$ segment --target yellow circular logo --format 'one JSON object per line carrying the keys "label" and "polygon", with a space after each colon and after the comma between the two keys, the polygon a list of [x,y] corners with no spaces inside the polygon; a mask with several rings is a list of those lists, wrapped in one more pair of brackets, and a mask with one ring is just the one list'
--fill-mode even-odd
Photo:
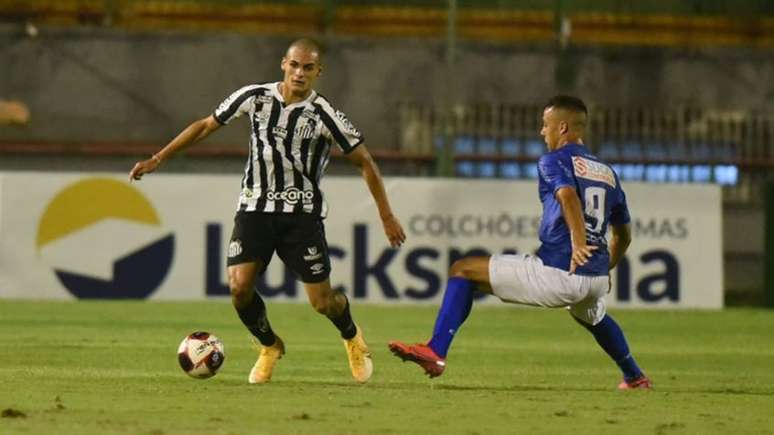
{"label": "yellow circular logo", "polygon": [[[100,246],[110,246],[113,240],[126,239],[126,225],[161,227],[161,222],[155,208],[141,192],[127,183],[110,178],[96,177],[82,180],[68,186],[56,195],[46,208],[40,220],[36,237],[36,246],[39,256],[42,250],[53,245],[64,246],[65,251],[60,256],[70,254],[67,250],[87,244],[89,237],[96,238],[94,234],[86,234],[89,230],[101,225],[99,234]],[[99,277],[92,274],[76,273],[57,266],[53,269],[60,281],[71,293],[80,298],[145,298],[159,287],[169,270],[174,253],[174,234],[169,234],[144,244],[128,253],[121,254],[119,258],[108,258],[112,265],[112,277]],[[105,252],[101,252],[97,249],[80,249],[70,255],[87,256],[76,260],[84,263],[104,261]],[[69,245],[62,243],[64,239],[73,240]],[[105,227],[104,222],[111,222]]]}

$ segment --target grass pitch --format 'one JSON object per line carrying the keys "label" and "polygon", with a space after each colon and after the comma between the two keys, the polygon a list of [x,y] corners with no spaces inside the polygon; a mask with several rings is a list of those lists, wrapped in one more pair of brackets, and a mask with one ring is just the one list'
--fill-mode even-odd
{"label": "grass pitch", "polygon": [[[141,302],[0,302],[0,328],[4,343],[0,352],[0,434],[227,434],[354,433],[467,434],[520,433],[774,434],[774,311],[738,309],[715,312],[618,311],[613,313],[626,332],[636,358],[655,383],[656,391],[615,391],[620,373],[585,330],[575,324],[563,310],[518,309],[509,307],[476,307],[453,345],[445,375],[432,381],[424,377],[418,366],[395,359],[386,348],[387,340],[423,341],[431,331],[437,307],[352,306],[355,318],[363,327],[375,361],[375,374],[368,385],[357,385],[351,380],[343,347],[333,326],[306,305],[269,304],[269,312],[274,329],[285,339],[288,353],[278,366],[270,385],[252,386],[245,381],[255,358],[246,334],[229,304],[223,301],[195,303]],[[197,328],[216,333],[226,344],[226,361],[219,375],[204,381],[188,378],[177,365],[176,350],[180,339]]]}

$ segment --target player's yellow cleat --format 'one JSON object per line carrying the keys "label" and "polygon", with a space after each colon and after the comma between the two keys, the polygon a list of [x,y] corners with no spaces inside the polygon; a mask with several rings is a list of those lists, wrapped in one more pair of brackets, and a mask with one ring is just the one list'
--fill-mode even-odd
{"label": "player's yellow cleat", "polygon": [[266,383],[270,380],[274,369],[279,359],[281,359],[285,352],[284,342],[277,336],[274,344],[270,346],[263,346],[254,338],[254,345],[259,352],[259,356],[249,375],[248,380],[250,384]]}
{"label": "player's yellow cleat", "polygon": [[363,338],[361,328],[356,325],[357,332],[355,336],[348,340],[344,340],[344,344],[346,349],[350,368],[353,378],[360,383],[364,383],[369,380],[373,372],[373,362],[368,347]]}

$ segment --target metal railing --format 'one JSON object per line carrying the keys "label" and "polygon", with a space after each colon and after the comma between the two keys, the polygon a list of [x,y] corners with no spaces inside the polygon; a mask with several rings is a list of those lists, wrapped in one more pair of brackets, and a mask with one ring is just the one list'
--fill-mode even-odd
{"label": "metal railing", "polygon": [[[590,120],[585,140],[586,145],[601,158],[614,166],[623,180],[662,183],[715,183],[723,185],[726,204],[760,206],[766,183],[774,182],[774,113],[707,110],[687,107],[664,110],[639,108],[601,107],[590,108]],[[428,176],[438,172],[443,148],[449,144],[453,176],[528,179],[537,178],[537,160],[546,150],[540,134],[542,107],[535,105],[499,104],[457,105],[451,113],[438,106],[404,101],[398,107],[396,148],[372,148],[372,152],[388,174]],[[42,168],[54,156],[97,159],[121,156],[147,156],[158,150],[158,143],[47,143],[0,141],[0,155],[38,159]],[[243,159],[246,155],[245,147],[232,144],[195,147],[185,153],[188,158],[210,161],[221,159]]]}
{"label": "metal railing", "polygon": [[[774,113],[710,110],[686,107],[664,110],[644,108],[592,107],[586,139],[587,145],[603,159],[614,164],[623,180],[652,182],[717,183],[724,185],[726,201],[744,203],[759,203],[764,182],[774,179]],[[535,161],[546,150],[540,133],[542,108],[538,106],[494,104],[458,105],[450,112],[434,106],[412,103],[402,103],[399,110],[400,149],[403,154],[419,156],[435,155],[451,137],[457,176],[482,177],[533,178],[537,175]]]}

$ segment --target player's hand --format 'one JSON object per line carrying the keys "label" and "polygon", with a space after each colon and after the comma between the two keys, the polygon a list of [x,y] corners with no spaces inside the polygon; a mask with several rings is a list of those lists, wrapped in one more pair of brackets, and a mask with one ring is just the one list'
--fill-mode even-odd
{"label": "player's hand", "polygon": [[400,223],[394,215],[390,215],[381,219],[382,221],[385,233],[389,241],[391,246],[395,248],[401,246],[405,240],[406,236],[402,227]]}
{"label": "player's hand", "polygon": [[29,110],[26,105],[18,101],[0,101],[0,124],[14,124],[23,125],[28,123],[30,118]]}
{"label": "player's hand", "polygon": [[145,160],[137,162],[132,169],[129,174],[129,181],[140,180],[144,174],[154,172],[160,164],[160,159],[153,157],[152,158]]}
{"label": "player's hand", "polygon": [[578,246],[573,246],[573,249],[569,273],[573,274],[578,267],[586,264],[593,254],[594,250],[598,249],[598,246],[590,245],[582,245]]}

